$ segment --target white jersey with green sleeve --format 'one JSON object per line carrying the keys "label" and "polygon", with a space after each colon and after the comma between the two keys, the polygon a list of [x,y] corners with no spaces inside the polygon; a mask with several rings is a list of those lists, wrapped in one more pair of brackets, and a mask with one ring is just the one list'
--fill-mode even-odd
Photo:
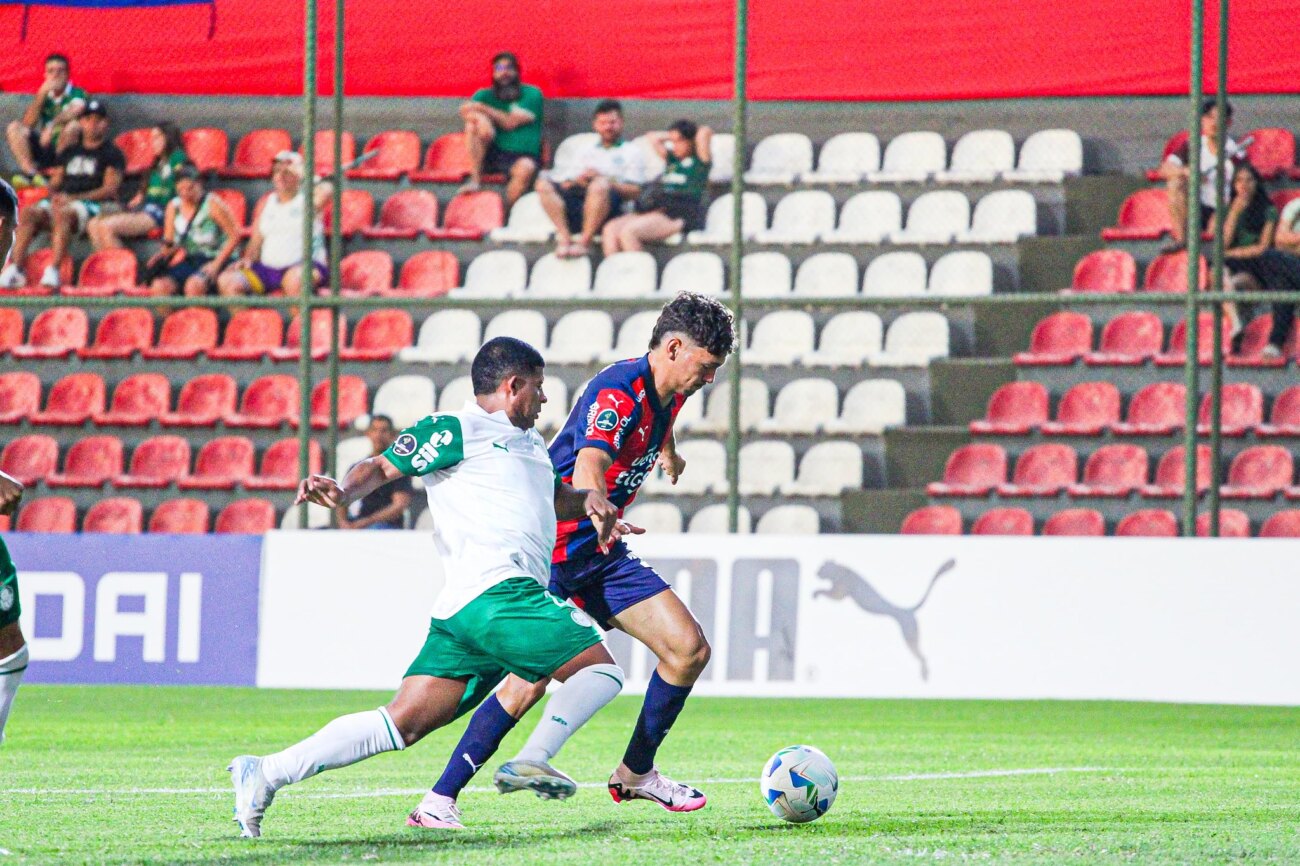
{"label": "white jersey with green sleeve", "polygon": [[488,413],[471,400],[460,411],[434,414],[403,430],[383,455],[405,475],[421,477],[433,516],[435,545],[443,563],[446,581],[432,608],[432,618],[447,619],[486,590],[503,581],[522,576],[534,577],[543,587],[549,584],[551,555],[556,541],[555,491],[557,480],[545,442],[535,429],[523,430],[513,425],[503,411]]}

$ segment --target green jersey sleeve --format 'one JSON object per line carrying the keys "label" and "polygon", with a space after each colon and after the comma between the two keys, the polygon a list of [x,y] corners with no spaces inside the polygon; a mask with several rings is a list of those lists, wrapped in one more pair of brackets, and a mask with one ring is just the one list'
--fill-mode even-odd
{"label": "green jersey sleeve", "polygon": [[460,419],[453,414],[439,414],[429,416],[402,431],[390,447],[384,452],[384,456],[406,476],[422,476],[438,470],[450,467],[464,460],[464,438]]}

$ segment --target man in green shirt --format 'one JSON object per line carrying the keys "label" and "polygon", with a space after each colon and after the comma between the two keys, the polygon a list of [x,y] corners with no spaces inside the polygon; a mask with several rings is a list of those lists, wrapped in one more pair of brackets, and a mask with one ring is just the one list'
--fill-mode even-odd
{"label": "man in green shirt", "polygon": [[469,180],[461,191],[473,191],[479,189],[483,174],[505,174],[507,178],[505,201],[507,209],[530,187],[540,165],[544,99],[541,90],[534,86],[520,83],[520,64],[514,54],[502,51],[492,59],[493,85],[476,92],[459,110],[465,124],[465,140],[471,167]]}
{"label": "man in green shirt", "polygon": [[86,91],[70,83],[70,63],[63,54],[50,54],[45,61],[43,82],[20,120],[12,121],[7,128],[7,141],[20,170],[13,178],[13,186],[20,188],[32,185],[45,185],[41,171],[59,164],[59,154],[75,142],[80,134],[79,124],[71,122],[80,117],[88,98]]}

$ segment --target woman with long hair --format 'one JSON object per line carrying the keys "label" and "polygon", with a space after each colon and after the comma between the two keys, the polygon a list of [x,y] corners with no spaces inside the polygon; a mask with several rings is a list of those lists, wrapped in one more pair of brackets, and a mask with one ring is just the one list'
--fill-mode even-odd
{"label": "woman with long hair", "polygon": [[607,256],[620,252],[643,250],[645,244],[661,242],[676,234],[700,228],[703,221],[704,202],[711,165],[711,128],[680,119],[666,131],[649,133],[648,137],[658,155],[665,160],[665,171],[659,179],[647,184],[636,204],[636,213],[617,217],[608,221],[601,230],[603,253]]}
{"label": "woman with long hair", "polygon": [[[1244,164],[1237,167],[1232,178],[1232,194],[1223,222],[1225,266],[1232,276],[1225,288],[1230,291],[1300,291],[1300,258],[1273,248],[1279,213],[1266,194],[1261,178],[1252,166]],[[1264,350],[1264,357],[1281,357],[1295,320],[1295,305],[1288,303],[1272,304],[1273,322],[1268,344]],[[1235,304],[1225,304],[1225,313],[1232,324],[1235,345],[1243,325]]]}
{"label": "woman with long hair", "polygon": [[96,250],[124,246],[124,240],[145,237],[155,230],[163,227],[166,207],[175,195],[175,171],[186,159],[179,127],[173,122],[165,121],[152,128],[151,145],[154,156],[145,182],[122,211],[96,217],[88,223],[87,232]]}

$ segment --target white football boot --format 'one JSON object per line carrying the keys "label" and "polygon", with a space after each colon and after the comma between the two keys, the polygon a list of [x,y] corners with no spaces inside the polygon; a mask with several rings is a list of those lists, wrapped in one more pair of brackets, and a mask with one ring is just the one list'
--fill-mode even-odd
{"label": "white football boot", "polygon": [[571,778],[544,762],[513,760],[502,765],[494,775],[493,780],[499,792],[503,794],[524,790],[531,790],[541,799],[566,799],[577,793],[577,783]]}
{"label": "white football boot", "polygon": [[261,769],[262,758],[246,755],[234,758],[226,769],[230,772],[235,792],[235,805],[234,820],[240,825],[242,837],[255,838],[261,836],[260,823],[265,811],[273,801],[275,790],[267,781]]}
{"label": "white football boot", "polygon": [[407,817],[407,826],[431,829],[465,829],[460,819],[461,814],[455,800],[430,791],[425,794],[423,800]]}

